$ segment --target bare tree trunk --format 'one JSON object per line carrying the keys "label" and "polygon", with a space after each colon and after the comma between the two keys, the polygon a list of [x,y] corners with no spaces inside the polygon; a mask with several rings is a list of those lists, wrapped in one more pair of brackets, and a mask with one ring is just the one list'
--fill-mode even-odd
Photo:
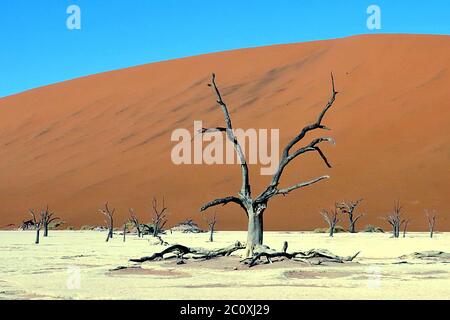
{"label": "bare tree trunk", "polygon": [[126,224],[125,222],[123,229],[123,242],[127,241],[126,240],[126,235],[127,229]]}
{"label": "bare tree trunk", "polygon": [[48,223],[45,223],[44,226],[44,233],[43,235],[44,237],[48,237],[48,230],[49,228]]}
{"label": "bare tree trunk", "polygon": [[109,236],[112,240],[113,237],[113,232],[114,228],[113,223],[113,219],[111,216],[110,221]]}
{"label": "bare tree trunk", "polygon": [[40,240],[40,228],[37,228],[36,231],[36,237],[35,244],[39,244]]}
{"label": "bare tree trunk", "polygon": [[213,237],[214,231],[214,227],[212,227],[210,231],[210,234],[209,241],[212,242],[214,241]]}
{"label": "bare tree trunk", "polygon": [[409,223],[408,219],[407,221],[405,221],[403,233],[403,238],[405,238],[406,237],[407,227]]}
{"label": "bare tree trunk", "polygon": [[353,219],[353,215],[351,215],[349,216],[350,228],[350,233],[356,233],[355,222]]}
{"label": "bare tree trunk", "polygon": [[115,209],[110,210],[108,203],[107,201],[104,206],[104,209],[99,209],[98,211],[105,216],[105,220],[108,231],[107,235],[106,242],[108,242],[110,238],[113,238],[114,222],[113,218],[115,211]]}
{"label": "bare tree trunk", "polygon": [[434,231],[436,220],[436,212],[434,209],[431,213],[427,210],[425,210],[425,213],[427,217],[429,227],[430,237],[431,238],[433,238]]}
{"label": "bare tree trunk", "polygon": [[247,241],[245,257],[249,257],[253,256],[253,250],[255,246],[263,244],[263,212],[257,215],[252,211],[248,213],[248,234]]}

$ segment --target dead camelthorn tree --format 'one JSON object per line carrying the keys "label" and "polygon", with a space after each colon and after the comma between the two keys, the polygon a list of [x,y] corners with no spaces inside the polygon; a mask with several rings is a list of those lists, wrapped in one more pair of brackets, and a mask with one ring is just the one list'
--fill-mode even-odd
{"label": "dead camelthorn tree", "polygon": [[[399,238],[401,226],[409,220],[403,219],[402,220],[402,215],[401,210],[402,212],[402,206],[401,206],[399,201],[396,201],[394,206],[394,210],[392,214],[389,215],[384,219],[392,226],[393,230],[393,237],[395,238]],[[406,231],[403,232],[406,233]]]}
{"label": "dead camelthorn tree", "polygon": [[407,237],[406,236],[407,230],[407,228],[411,220],[409,219],[405,219],[404,222],[403,234],[403,238]]}
{"label": "dead camelthorn tree", "polygon": [[40,240],[40,231],[42,227],[43,223],[43,215],[41,211],[41,215],[39,219],[33,209],[31,209],[29,210],[32,217],[32,220],[36,231],[36,235],[35,244],[39,244]]}
{"label": "dead camelthorn tree", "polygon": [[167,222],[167,212],[168,208],[166,207],[165,206],[165,198],[163,197],[161,209],[158,209],[158,203],[155,197],[154,196],[152,201],[153,213],[152,217],[153,231],[153,236],[156,237],[161,233],[162,233],[164,227]]}
{"label": "dead camelthorn tree", "polygon": [[105,216],[105,220],[108,231],[106,241],[107,243],[111,237],[111,239],[113,238],[114,222],[114,217],[115,209],[110,210],[109,205],[107,201],[104,206],[104,209],[99,209],[99,212]]}
{"label": "dead camelthorn tree", "polygon": [[429,228],[430,236],[430,238],[433,238],[434,231],[436,220],[437,215],[435,210],[432,210],[431,213],[427,210],[425,210],[425,215],[426,213]]}
{"label": "dead camelthorn tree", "polygon": [[322,210],[320,213],[329,226],[329,236],[332,237],[334,236],[335,229],[337,224],[339,221],[339,219],[338,214],[339,216],[339,212],[336,207],[330,211],[326,210]]}
{"label": "dead camelthorn tree", "polygon": [[302,155],[313,152],[317,153],[327,166],[331,167],[325,155],[320,148],[319,145],[324,142],[334,143],[333,139],[329,137],[321,137],[313,140],[305,146],[301,147],[297,147],[298,143],[304,139],[308,133],[318,130],[329,130],[329,128],[322,124],[323,119],[327,112],[332,106],[338,93],[335,89],[333,74],[331,74],[332,92],[330,99],[319,115],[315,122],[306,126],[292,139],[289,142],[284,149],[277,169],[269,185],[256,197],[252,197],[250,182],[248,165],[242,148],[234,132],[228,108],[224,101],[215,81],[215,76],[213,73],[211,82],[209,85],[213,90],[217,98],[216,100],[223,113],[225,118],[226,128],[221,127],[211,128],[203,128],[201,133],[204,134],[210,132],[220,132],[225,133],[231,142],[238,157],[242,175],[242,183],[239,192],[235,195],[217,199],[210,202],[201,207],[200,211],[219,205],[225,205],[230,203],[234,203],[240,206],[245,212],[248,218],[248,230],[245,257],[253,256],[253,251],[256,245],[263,245],[263,217],[269,201],[273,197],[281,195],[284,196],[295,190],[306,187],[330,177],[326,175],[308,181],[299,183],[285,188],[279,188],[281,178],[285,169],[293,160]]}
{"label": "dead camelthorn tree", "polygon": [[41,212],[43,226],[44,230],[44,234],[43,235],[44,237],[48,237],[49,225],[50,227],[51,222],[56,221],[54,220],[59,220],[61,219],[57,217],[53,217],[54,215],[54,213],[50,212],[49,209],[48,204],[46,208],[46,209]]}
{"label": "dead camelthorn tree", "polygon": [[140,222],[135,213],[134,209],[130,208],[129,210],[131,218],[130,217],[130,222],[132,222],[136,229],[137,230],[138,238],[141,238],[143,234]]}
{"label": "dead camelthorn tree", "polygon": [[215,227],[217,223],[217,219],[216,212],[215,212],[213,217],[210,219],[206,219],[206,221],[208,225],[208,229],[210,234],[209,241],[211,242],[215,241],[213,239],[213,237],[215,231]]}
{"label": "dead camelthorn tree", "polygon": [[356,233],[356,223],[362,216],[363,218],[363,214],[359,214],[358,216],[355,216],[355,212],[356,208],[363,200],[364,199],[360,199],[354,202],[350,201],[346,202],[347,201],[343,201],[340,203],[336,203],[336,208],[338,208],[339,209],[341,213],[348,215],[349,221],[349,229],[350,233]]}

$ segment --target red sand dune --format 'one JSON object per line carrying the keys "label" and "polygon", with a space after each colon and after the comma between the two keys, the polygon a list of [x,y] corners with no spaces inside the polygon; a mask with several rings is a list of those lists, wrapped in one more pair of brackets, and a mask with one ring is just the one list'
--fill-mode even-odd
{"label": "red sand dune", "polygon": [[[70,225],[103,224],[103,217],[96,211],[107,199],[117,210],[117,225],[128,218],[128,208],[133,207],[144,220],[149,220],[152,196],[165,197],[170,210],[170,224],[189,218],[202,222],[199,206],[210,200],[237,193],[240,185],[239,165],[215,166],[173,165],[170,158],[172,130],[176,128],[192,129],[194,120],[203,120],[206,126],[223,125],[223,116],[207,83],[211,72],[216,72],[236,128],[280,128],[281,146],[316,116],[330,96],[330,71],[334,72],[339,96],[324,122],[334,131],[324,133],[336,137],[336,146],[323,146],[334,168],[328,169],[314,153],[297,160],[286,172],[282,182],[284,186],[325,174],[332,175],[330,180],[273,200],[265,214],[265,228],[272,230],[305,230],[324,226],[318,210],[333,206],[335,200],[365,198],[361,208],[366,215],[359,225],[374,224],[388,228],[381,217],[391,210],[396,199],[401,200],[406,216],[412,218],[411,230],[425,230],[424,208],[435,208],[439,214],[437,229],[449,231],[450,149],[450,36],[372,35],[332,40],[231,51],[152,64],[90,76],[29,91],[0,100],[0,225],[19,222],[29,217],[27,210],[48,205]],[[218,207],[220,229],[245,229],[246,217],[238,206]],[[251,167],[253,193],[259,193],[271,177],[259,175],[259,165]]]}

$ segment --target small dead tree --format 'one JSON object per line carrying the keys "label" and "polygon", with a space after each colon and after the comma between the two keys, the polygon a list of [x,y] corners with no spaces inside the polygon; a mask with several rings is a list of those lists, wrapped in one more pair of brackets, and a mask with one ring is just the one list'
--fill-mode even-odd
{"label": "small dead tree", "polygon": [[284,149],[277,169],[269,185],[256,197],[252,197],[248,165],[241,145],[234,132],[230,115],[226,104],[216,84],[216,78],[214,73],[210,85],[216,96],[216,101],[224,115],[226,127],[202,128],[201,134],[216,132],[225,133],[228,139],[233,145],[235,151],[238,157],[241,170],[242,181],[240,191],[235,195],[217,199],[209,202],[201,207],[200,211],[204,211],[211,207],[233,203],[239,205],[245,212],[248,219],[248,227],[246,248],[244,257],[248,257],[253,256],[253,252],[255,247],[263,244],[263,217],[269,201],[274,197],[282,195],[285,196],[295,190],[310,186],[318,182],[329,178],[329,175],[325,175],[281,189],[279,185],[283,173],[288,165],[295,159],[300,156],[310,153],[317,153],[324,162],[327,167],[332,167],[319,146],[322,143],[326,142],[334,144],[334,140],[329,137],[321,137],[313,139],[310,143],[304,146],[298,146],[299,142],[303,141],[307,134],[319,130],[330,130],[322,122],[327,112],[333,105],[338,93],[335,89],[333,74],[331,74],[332,91],[331,97],[326,105],[320,113],[316,121],[306,126],[293,138],[289,142]]}
{"label": "small dead tree", "polygon": [[123,226],[123,242],[127,241],[126,240],[127,226],[128,220],[126,221],[125,222]]}
{"label": "small dead tree", "polygon": [[392,226],[393,230],[393,237],[395,238],[399,238],[401,226],[407,221],[406,219],[402,219],[402,206],[401,206],[399,201],[396,201],[394,205],[394,210],[392,214],[389,215],[384,219]]}
{"label": "small dead tree", "polygon": [[336,203],[336,208],[338,208],[339,209],[341,213],[348,215],[349,221],[349,229],[350,233],[356,233],[356,223],[362,216],[363,218],[363,214],[359,214],[359,215],[355,217],[355,211],[357,207],[363,200],[364,199],[360,199],[354,202],[350,201],[346,202],[347,201],[343,201],[340,203]]}
{"label": "small dead tree", "polygon": [[107,243],[111,237],[111,239],[113,238],[114,222],[114,218],[115,208],[111,210],[109,207],[109,205],[107,201],[104,206],[104,209],[99,209],[99,212],[105,216],[105,220],[108,231],[106,241]]}
{"label": "small dead tree", "polygon": [[164,229],[163,229],[167,222],[167,212],[168,208],[166,207],[165,206],[165,199],[163,196],[162,203],[162,208],[158,210],[158,204],[157,200],[154,196],[152,201],[153,213],[152,219],[153,227],[153,236],[156,237],[161,233],[162,233]]}
{"label": "small dead tree", "polygon": [[409,219],[405,219],[404,222],[403,234],[403,238],[407,237],[406,236],[407,229],[408,225],[411,220]]}
{"label": "small dead tree", "polygon": [[215,233],[215,228],[217,221],[216,211],[211,219],[206,219],[206,221],[208,225],[208,229],[210,234],[209,241],[211,242],[215,241],[213,239],[214,231]]}
{"label": "small dead tree", "polygon": [[60,218],[58,217],[53,217],[54,215],[54,213],[50,212],[49,209],[48,204],[46,208],[46,209],[41,212],[43,226],[44,230],[44,234],[43,235],[44,237],[48,237],[48,233],[50,224],[54,221],[56,220],[60,220]]}
{"label": "small dead tree", "polygon": [[32,217],[32,220],[36,231],[36,235],[35,244],[39,244],[40,242],[40,231],[42,227],[43,223],[43,216],[41,211],[41,215],[39,220],[34,210],[32,209],[29,210]]}
{"label": "small dead tree", "polygon": [[329,226],[329,236],[331,237],[335,236],[334,235],[335,228],[339,220],[338,216],[339,212],[336,207],[330,211],[323,209],[320,213]]}
{"label": "small dead tree", "polygon": [[432,210],[430,214],[429,210],[425,210],[425,215],[426,213],[429,228],[430,236],[430,238],[433,238],[435,225],[436,221],[436,219],[437,215],[435,210]]}
{"label": "small dead tree", "polygon": [[130,208],[129,210],[131,218],[130,219],[131,223],[132,222],[136,229],[137,230],[138,238],[141,238],[143,235],[142,229],[139,220],[136,215],[134,209]]}

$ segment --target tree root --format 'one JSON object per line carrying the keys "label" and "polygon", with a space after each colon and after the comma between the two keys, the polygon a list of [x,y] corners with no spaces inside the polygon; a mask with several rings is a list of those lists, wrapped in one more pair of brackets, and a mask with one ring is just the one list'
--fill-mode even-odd
{"label": "tree root", "polygon": [[312,249],[305,252],[300,252],[302,251],[292,253],[282,252],[278,252],[262,245],[260,248],[255,249],[255,253],[253,257],[246,258],[241,261],[251,267],[261,263],[261,258],[266,258],[267,263],[273,263],[272,258],[286,258],[292,260],[309,263],[313,260],[310,259],[316,259],[315,264],[321,264],[324,262],[331,262],[338,263],[351,262],[358,256],[360,252],[359,252],[352,256],[345,257],[341,257],[333,254],[327,250],[321,249]]}
{"label": "tree root", "polygon": [[[241,263],[248,265],[250,267],[263,263],[273,263],[272,259],[281,258],[318,265],[324,262],[339,263],[352,262],[359,254],[359,252],[352,256],[344,257],[337,256],[325,249],[312,249],[304,252],[300,251],[291,253],[287,253],[287,242],[285,242],[282,251],[275,251],[266,246],[259,246],[254,249],[254,256],[241,260]],[[173,245],[165,249],[150,256],[134,259],[130,259],[131,262],[142,263],[148,261],[152,261],[167,260],[177,258],[177,264],[185,264],[185,259],[202,260],[208,260],[229,255],[238,250],[245,249],[246,245],[238,241],[236,243],[225,248],[214,250],[209,250],[202,248],[191,248],[178,244]],[[260,261],[263,257],[267,260],[264,262]]]}

